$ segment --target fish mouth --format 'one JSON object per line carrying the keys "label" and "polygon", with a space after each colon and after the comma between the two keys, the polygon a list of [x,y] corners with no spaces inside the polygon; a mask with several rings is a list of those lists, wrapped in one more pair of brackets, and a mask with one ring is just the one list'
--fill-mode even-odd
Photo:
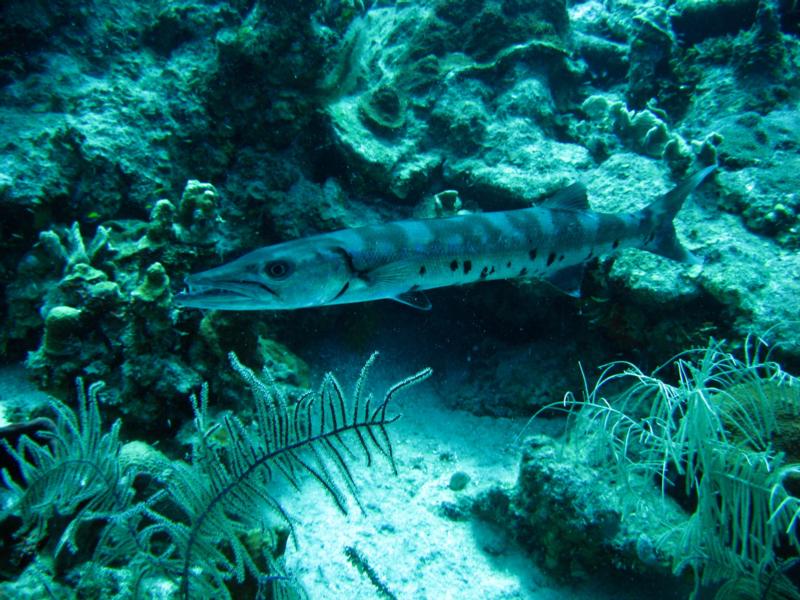
{"label": "fish mouth", "polygon": [[186,284],[187,288],[174,295],[174,302],[179,306],[191,308],[225,309],[244,310],[256,310],[275,307],[275,302],[279,297],[278,293],[268,286],[260,282],[238,280],[234,281],[217,281],[205,283],[199,283],[187,277]]}

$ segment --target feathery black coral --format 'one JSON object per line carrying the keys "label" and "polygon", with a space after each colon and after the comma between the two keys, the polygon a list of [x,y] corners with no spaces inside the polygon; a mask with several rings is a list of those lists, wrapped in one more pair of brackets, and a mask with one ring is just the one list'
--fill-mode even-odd
{"label": "feathery black coral", "polygon": [[[196,432],[190,464],[162,459],[157,466],[120,459],[119,421],[103,434],[97,399],[103,384],[93,384],[87,391],[78,379],[78,414],[57,400],[51,404],[57,419],[47,421],[49,429],[44,444],[24,435],[15,449],[5,442],[5,450],[19,463],[19,480],[3,470],[2,478],[14,497],[12,509],[22,520],[21,532],[35,545],[46,541],[54,558],[66,546],[73,555],[78,551],[75,535],[82,522],[95,521],[94,536],[83,536],[81,550],[94,554],[90,565],[98,574],[105,568],[122,568],[130,579],[125,586],[135,599],[157,584],[165,594],[178,594],[182,599],[256,596],[287,599],[296,596],[290,580],[280,572],[269,543],[270,517],[275,516],[292,530],[292,519],[275,494],[272,483],[279,478],[299,490],[302,476],[309,475],[322,486],[340,510],[347,512],[349,498],[361,506],[351,465],[359,452],[370,466],[375,455],[383,455],[395,471],[392,444],[386,428],[398,417],[387,414],[389,404],[399,392],[426,379],[432,372],[427,368],[391,386],[381,401],[364,392],[368,373],[377,356],[376,352],[365,362],[349,400],[334,375],[326,374],[318,391],[307,393],[291,406],[266,369],[261,378],[230,354],[232,367],[246,382],[254,395],[254,422],[250,427],[236,416],[226,416],[219,425],[208,422],[208,386],[192,402]],[[133,484],[141,476],[157,485],[157,491],[135,491]]]}
{"label": "feathery black coral", "polygon": [[185,520],[172,521],[165,529],[180,557],[181,567],[178,574],[181,598],[228,597],[225,582],[231,579],[242,582],[247,573],[260,580],[274,575],[260,567],[261,557],[255,556],[243,541],[248,531],[264,528],[268,511],[274,513],[291,528],[293,520],[270,489],[270,483],[278,476],[299,489],[299,477],[306,473],[322,486],[340,509],[346,512],[348,496],[360,504],[350,464],[356,452],[361,452],[369,465],[376,453],[384,456],[395,470],[391,441],[385,428],[398,417],[387,415],[388,405],[397,393],[427,378],[432,370],[425,369],[389,388],[382,400],[376,403],[371,393],[365,396],[364,389],[369,369],[377,356],[375,352],[362,369],[351,398],[347,399],[337,379],[330,373],[325,376],[318,391],[306,394],[292,407],[266,370],[262,379],[231,354],[231,364],[250,386],[255,400],[255,424],[250,429],[236,416],[226,416],[221,427],[207,423],[207,387],[193,403],[198,438],[193,449],[193,467],[176,474],[168,488],[168,494],[185,516]]}

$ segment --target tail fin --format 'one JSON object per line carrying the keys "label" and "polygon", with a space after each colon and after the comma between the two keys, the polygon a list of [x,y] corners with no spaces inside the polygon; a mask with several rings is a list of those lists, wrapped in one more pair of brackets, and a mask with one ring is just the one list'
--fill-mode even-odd
{"label": "tail fin", "polygon": [[716,165],[712,165],[701,170],[679,184],[669,192],[651,204],[642,211],[644,217],[655,225],[652,240],[644,246],[646,250],[673,260],[690,264],[698,264],[703,262],[681,245],[676,236],[673,220],[688,196],[716,169]]}

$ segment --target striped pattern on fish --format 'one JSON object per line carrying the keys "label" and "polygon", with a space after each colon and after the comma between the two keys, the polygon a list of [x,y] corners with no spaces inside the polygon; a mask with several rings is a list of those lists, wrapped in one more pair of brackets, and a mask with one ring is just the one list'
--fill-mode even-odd
{"label": "striped pattern on fish", "polygon": [[176,295],[176,303],[187,307],[232,310],[280,310],[392,299],[423,309],[431,308],[424,290],[489,280],[529,277],[547,280],[571,295],[578,295],[585,263],[593,258],[632,246],[690,264],[699,261],[678,242],[672,221],[688,195],[716,168],[712,166],[700,171],[645,208],[633,213],[606,214],[590,211],[583,186],[575,183],[540,206],[510,211],[471,214],[439,219],[402,221],[330,232],[261,248],[224,265],[186,277],[187,290]]}

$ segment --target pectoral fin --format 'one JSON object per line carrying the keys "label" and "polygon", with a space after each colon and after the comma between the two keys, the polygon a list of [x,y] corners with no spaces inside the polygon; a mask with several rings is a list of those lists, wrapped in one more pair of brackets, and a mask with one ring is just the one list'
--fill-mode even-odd
{"label": "pectoral fin", "polygon": [[416,309],[426,311],[431,310],[432,304],[426,295],[420,291],[409,291],[394,297],[392,299],[398,302],[412,307]]}
{"label": "pectoral fin", "polygon": [[410,277],[418,267],[414,264],[404,261],[395,261],[364,271],[359,275],[370,284],[395,284],[409,281]]}

